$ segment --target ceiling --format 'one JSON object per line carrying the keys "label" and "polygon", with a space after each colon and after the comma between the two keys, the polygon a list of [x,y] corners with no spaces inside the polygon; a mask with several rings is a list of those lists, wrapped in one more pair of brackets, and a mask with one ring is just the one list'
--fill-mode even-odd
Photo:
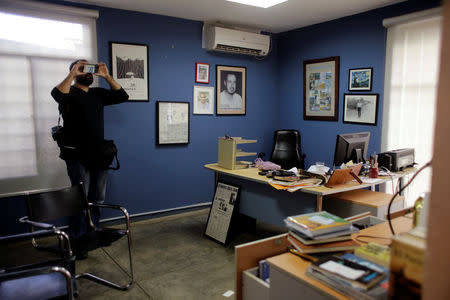
{"label": "ceiling", "polygon": [[274,6],[270,8],[261,8],[249,6],[223,0],[69,0],[74,2],[114,8],[150,13],[206,22],[221,23],[238,27],[277,33],[299,28],[359,13],[381,7],[405,1],[406,0],[291,0]]}

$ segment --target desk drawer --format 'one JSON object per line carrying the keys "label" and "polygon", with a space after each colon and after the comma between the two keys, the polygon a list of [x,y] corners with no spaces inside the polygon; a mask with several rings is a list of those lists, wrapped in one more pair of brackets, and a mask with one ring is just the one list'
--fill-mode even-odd
{"label": "desk drawer", "polygon": [[236,282],[236,300],[242,300],[243,273],[247,270],[257,267],[260,260],[277,255],[282,253],[286,253],[289,243],[287,240],[287,234],[282,234],[277,236],[276,236],[240,245],[235,247],[235,258],[236,272],[235,276]]}
{"label": "desk drawer", "polygon": [[258,266],[254,268],[250,269],[243,272],[242,283],[242,300],[269,300],[269,293],[270,285],[266,282],[261,279],[257,276]]}

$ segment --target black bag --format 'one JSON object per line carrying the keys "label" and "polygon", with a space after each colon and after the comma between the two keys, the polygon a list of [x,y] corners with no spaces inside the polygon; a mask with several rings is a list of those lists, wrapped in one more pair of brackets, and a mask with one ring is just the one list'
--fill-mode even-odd
{"label": "black bag", "polygon": [[61,116],[60,114],[58,118],[58,122],[57,126],[52,127],[51,130],[51,134],[53,139],[57,142],[57,143],[59,147],[62,143],[64,135],[64,130],[63,126],[60,125]]}
{"label": "black bag", "polygon": [[73,161],[79,159],[79,153],[78,148],[67,140],[68,138],[65,132],[65,131],[64,127],[60,125],[61,119],[61,115],[59,115],[58,120],[58,124],[55,126],[51,128],[51,134],[54,141],[56,141],[60,149],[60,158],[66,161]]}
{"label": "black bag", "polygon": [[[57,143],[60,148],[60,156],[63,160],[68,161],[80,159],[87,167],[105,170],[108,169],[116,170],[120,169],[120,163],[117,155],[118,151],[116,146],[112,140],[104,140],[98,149],[79,149],[75,146],[71,146],[66,140],[67,138],[65,134],[64,127],[60,125],[61,115],[58,116],[58,125],[51,128],[52,137]],[[110,167],[114,159],[116,157],[116,167]]]}
{"label": "black bag", "polygon": [[[117,154],[118,152],[116,145],[115,145],[113,140],[104,140],[102,146],[101,145],[100,163],[100,167],[103,169],[109,169],[116,170],[120,169],[120,165]],[[115,157],[116,161],[116,167],[110,167]]]}

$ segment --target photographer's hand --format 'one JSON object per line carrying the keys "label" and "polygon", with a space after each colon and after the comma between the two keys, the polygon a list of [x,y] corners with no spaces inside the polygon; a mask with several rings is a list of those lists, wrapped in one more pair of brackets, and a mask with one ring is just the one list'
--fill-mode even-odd
{"label": "photographer's hand", "polygon": [[82,71],[84,66],[88,63],[85,61],[80,61],[74,65],[69,73],[65,79],[58,85],[55,87],[60,91],[65,94],[69,93],[71,85],[76,76],[84,74],[86,74]]}
{"label": "photographer's hand", "polygon": [[105,79],[113,90],[119,90],[121,87],[113,78],[109,73],[108,68],[107,68],[105,63],[101,62],[99,62],[98,65],[99,66],[98,73],[95,74]]}

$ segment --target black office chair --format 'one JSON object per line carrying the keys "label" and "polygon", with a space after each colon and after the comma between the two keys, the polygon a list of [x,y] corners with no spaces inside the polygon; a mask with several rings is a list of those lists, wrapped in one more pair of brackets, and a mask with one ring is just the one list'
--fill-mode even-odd
{"label": "black office chair", "polygon": [[[74,272],[75,264],[75,258],[73,257],[68,236],[65,233],[55,228],[50,230],[42,230],[31,233],[26,233],[0,237],[1,256],[0,277],[0,299],[19,299],[23,300],[58,299],[73,299],[74,295],[74,283],[71,272]],[[30,247],[26,247],[31,243],[24,243],[24,241],[34,238],[47,238],[51,236],[56,236],[60,237],[62,242],[59,256],[51,256],[33,255],[37,251]]]}
{"label": "black office chair", "polygon": [[[28,195],[27,200],[28,216],[21,218],[21,222],[30,224],[33,230],[34,227],[47,228],[53,228],[55,225],[49,223],[68,217],[80,217],[85,220],[87,233],[75,239],[71,239],[74,252],[78,253],[82,250],[90,251],[102,247],[108,246],[115,241],[127,235],[128,245],[129,267],[131,280],[126,284],[122,285],[110,281],[89,273],[76,274],[76,279],[81,278],[85,278],[107,286],[122,290],[126,290],[130,288],[134,282],[133,275],[133,269],[131,249],[131,241],[130,222],[128,213],[125,208],[115,205],[88,203],[88,202],[82,183],[78,185],[55,191],[37,193]],[[126,218],[126,229],[121,229],[94,226],[91,216],[91,211],[94,207],[120,210]],[[36,243],[35,247],[44,248]]]}
{"label": "black office chair", "polygon": [[304,169],[304,161],[305,155],[301,153],[301,139],[300,134],[298,130],[277,130],[274,134],[274,141],[273,148],[271,156],[270,161],[277,164],[281,166],[282,169],[289,169],[293,167]]}

